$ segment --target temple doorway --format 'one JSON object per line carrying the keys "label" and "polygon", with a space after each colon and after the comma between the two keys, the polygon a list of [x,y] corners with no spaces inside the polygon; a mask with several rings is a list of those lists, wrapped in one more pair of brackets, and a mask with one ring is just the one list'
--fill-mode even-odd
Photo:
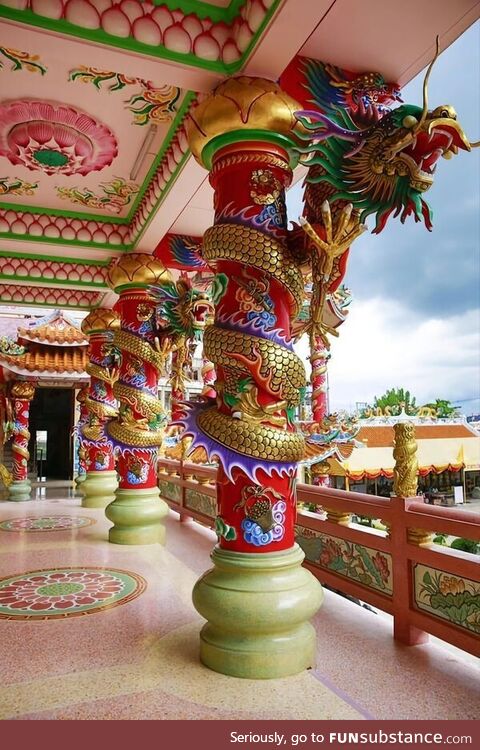
{"label": "temple doorway", "polygon": [[31,406],[29,430],[31,434],[30,445],[30,452],[33,472],[37,474],[39,479],[53,480],[72,479],[73,475],[73,446],[72,433],[74,422],[74,403],[75,390],[70,388],[37,388]]}

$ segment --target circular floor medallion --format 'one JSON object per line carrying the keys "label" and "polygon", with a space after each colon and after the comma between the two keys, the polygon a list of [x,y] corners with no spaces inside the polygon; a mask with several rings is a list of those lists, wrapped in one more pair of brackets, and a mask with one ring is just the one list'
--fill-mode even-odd
{"label": "circular floor medallion", "polygon": [[21,620],[63,618],[102,611],[128,602],[139,596],[145,589],[147,584],[144,578],[133,572],[114,569],[92,568],[79,567],[39,570],[0,579],[0,618]]}
{"label": "circular floor medallion", "polygon": [[85,516],[50,515],[52,516],[12,518],[0,522],[0,529],[5,531],[26,532],[34,532],[57,531],[71,530],[88,526],[97,522],[93,519]]}

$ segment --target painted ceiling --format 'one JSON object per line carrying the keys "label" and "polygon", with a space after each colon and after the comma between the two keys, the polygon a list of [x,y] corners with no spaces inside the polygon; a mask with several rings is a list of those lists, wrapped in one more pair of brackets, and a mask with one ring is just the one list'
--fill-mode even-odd
{"label": "painted ceiling", "polygon": [[[98,305],[111,305],[115,298],[105,283],[108,264],[122,253],[132,251],[153,252],[168,233],[200,236],[212,220],[212,195],[205,173],[190,155],[184,129],[189,108],[225,76],[241,73],[277,78],[296,54],[306,54],[362,71],[366,57],[369,69],[384,70],[403,85],[431,58],[433,34],[427,19],[435,14],[436,30],[446,47],[478,17],[478,2],[471,0],[404,0],[401,15],[392,4],[377,0],[362,5],[356,0],[156,0],[0,0],[0,304],[57,307],[86,311]],[[412,32],[409,19],[413,12],[421,19]],[[425,11],[418,16],[418,5]]]}

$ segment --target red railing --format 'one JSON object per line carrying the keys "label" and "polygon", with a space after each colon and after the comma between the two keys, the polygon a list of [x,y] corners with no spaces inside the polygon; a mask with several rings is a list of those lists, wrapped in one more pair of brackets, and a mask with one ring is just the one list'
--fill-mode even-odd
{"label": "red railing", "polygon": [[[318,512],[299,510],[297,517],[297,541],[305,553],[304,565],[323,583],[337,590],[355,597],[393,616],[395,638],[409,646],[425,642],[429,633],[473,654],[480,656],[480,557],[434,544],[432,535],[439,533],[480,541],[480,514],[458,509],[426,505],[417,498],[385,498],[328,488],[298,484],[298,500],[301,505],[315,505]],[[159,484],[162,496],[181,519],[190,517],[213,528],[216,514],[216,469],[178,461],[160,460]],[[383,528],[371,528],[352,522],[352,515],[382,520]]]}

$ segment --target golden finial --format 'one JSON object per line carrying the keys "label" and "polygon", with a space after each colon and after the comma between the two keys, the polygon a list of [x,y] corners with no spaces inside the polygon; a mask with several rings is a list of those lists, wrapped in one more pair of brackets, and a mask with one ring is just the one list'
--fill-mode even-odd
{"label": "golden finial", "polygon": [[416,496],[417,490],[418,461],[416,455],[418,446],[415,437],[415,428],[412,422],[398,422],[394,427],[395,437],[393,455],[395,460],[394,473],[394,486],[393,488],[395,496],[404,498]]}

